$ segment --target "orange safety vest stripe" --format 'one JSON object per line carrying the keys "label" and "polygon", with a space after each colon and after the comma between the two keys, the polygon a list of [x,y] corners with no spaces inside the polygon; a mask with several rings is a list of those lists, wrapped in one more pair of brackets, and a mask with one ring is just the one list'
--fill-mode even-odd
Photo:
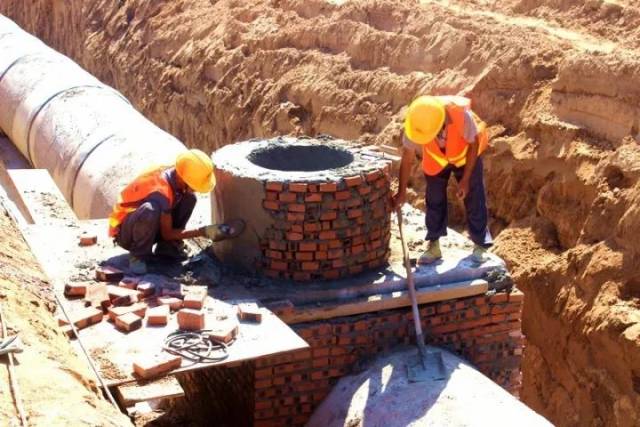
{"label": "orange safety vest stripe", "polygon": [[[462,97],[451,96],[449,97],[441,97],[445,105],[448,120],[446,132],[445,152],[443,153],[436,139],[428,143],[423,146],[423,158],[422,163],[424,173],[430,176],[436,175],[440,172],[449,164],[459,167],[466,165],[466,155],[470,144],[464,138],[464,119],[465,113],[470,107],[470,99]],[[478,129],[477,139],[479,143],[478,155],[480,154],[487,148],[488,142],[488,137],[486,129],[486,124],[472,111],[470,111]]]}
{"label": "orange safety vest stripe", "polygon": [[174,195],[173,190],[168,181],[164,178],[163,173],[166,167],[162,166],[156,166],[144,172],[136,178],[122,190],[109,218],[109,235],[114,238],[117,234],[120,226],[124,221],[127,215],[137,209],[150,194],[157,192],[166,197],[169,201],[171,207],[174,201]]}

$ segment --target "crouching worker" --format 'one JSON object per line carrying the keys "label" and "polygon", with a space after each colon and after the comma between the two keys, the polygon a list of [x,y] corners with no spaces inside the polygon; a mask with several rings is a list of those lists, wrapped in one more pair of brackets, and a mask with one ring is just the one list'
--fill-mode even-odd
{"label": "crouching worker", "polygon": [[420,96],[413,101],[409,107],[404,124],[403,148],[399,179],[399,189],[393,200],[394,208],[398,208],[405,202],[407,184],[413,160],[418,156],[422,158],[422,167],[426,180],[426,221],[428,248],[418,260],[418,264],[430,264],[442,258],[439,239],[447,234],[448,217],[447,212],[447,187],[450,176],[454,174],[458,185],[457,196],[464,201],[469,232],[471,239],[475,244],[472,256],[473,260],[480,263],[486,260],[486,249],[492,245],[492,238],[487,225],[488,217],[483,175],[482,153],[488,145],[488,137],[485,123],[480,120],[470,108],[470,99],[457,96]]}
{"label": "crouching worker", "polygon": [[178,155],[174,166],[154,167],[144,172],[125,187],[120,194],[109,219],[109,233],[118,245],[129,251],[129,268],[133,274],[145,274],[147,269],[146,260],[153,255],[182,259],[188,256],[183,240],[196,237],[206,237],[215,241],[235,237],[243,231],[244,224],[241,220],[230,224],[211,225],[191,230],[184,230],[196,204],[195,192],[210,193],[215,185],[212,160],[203,152],[194,148]]}

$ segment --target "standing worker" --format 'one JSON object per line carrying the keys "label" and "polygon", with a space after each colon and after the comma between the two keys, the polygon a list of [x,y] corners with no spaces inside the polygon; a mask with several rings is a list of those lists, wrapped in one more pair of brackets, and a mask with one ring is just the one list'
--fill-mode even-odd
{"label": "standing worker", "polygon": [[[194,148],[178,155],[174,166],[163,166],[153,167],[139,175],[121,192],[109,218],[109,234],[118,245],[130,252],[129,267],[132,273],[145,274],[147,269],[145,260],[153,254],[179,259],[187,258],[187,252],[182,239],[205,237],[218,241],[237,236],[244,228],[243,221],[236,221],[234,225],[211,225],[192,230],[184,230],[193,211],[197,200],[194,192],[205,193],[211,192],[215,184],[212,159],[203,152]],[[152,250],[154,243],[156,248]]]}
{"label": "standing worker", "polygon": [[488,145],[486,126],[471,109],[469,99],[457,96],[420,96],[410,104],[404,123],[403,147],[399,178],[399,186],[397,194],[392,198],[395,210],[406,202],[406,189],[413,159],[422,156],[422,166],[426,181],[426,221],[428,247],[418,260],[418,264],[430,264],[442,258],[439,241],[440,237],[447,235],[447,187],[450,176],[453,172],[458,184],[457,196],[464,201],[470,238],[475,243],[472,258],[480,264],[486,260],[486,249],[492,245],[492,238],[487,225],[488,217],[483,176],[483,168],[481,155]]}

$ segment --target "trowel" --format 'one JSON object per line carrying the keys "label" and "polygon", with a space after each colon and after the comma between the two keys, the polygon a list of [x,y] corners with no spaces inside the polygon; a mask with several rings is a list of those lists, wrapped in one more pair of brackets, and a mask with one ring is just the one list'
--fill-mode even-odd
{"label": "trowel", "polygon": [[417,360],[412,364],[408,366],[408,378],[410,382],[433,381],[445,380],[447,376],[441,352],[436,350],[430,351],[426,347],[422,330],[415,288],[414,274],[413,273],[407,245],[403,235],[403,220],[400,206],[397,210],[397,217],[399,232],[403,253],[403,258],[407,276],[408,287],[411,300],[416,339],[418,349]]}

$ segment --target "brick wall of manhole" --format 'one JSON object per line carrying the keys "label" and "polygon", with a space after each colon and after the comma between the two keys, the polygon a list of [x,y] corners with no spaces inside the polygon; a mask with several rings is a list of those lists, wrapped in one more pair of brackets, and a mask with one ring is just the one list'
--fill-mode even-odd
{"label": "brick wall of manhole", "polygon": [[242,217],[247,223],[247,230],[240,238],[214,245],[214,252],[222,260],[271,277],[304,281],[320,279],[336,279],[385,265],[389,252],[390,215],[389,194],[389,162],[380,155],[351,146],[347,142],[328,139],[277,138],[268,140],[253,140],[226,146],[214,153],[217,183],[212,202],[214,221],[219,222]]}

